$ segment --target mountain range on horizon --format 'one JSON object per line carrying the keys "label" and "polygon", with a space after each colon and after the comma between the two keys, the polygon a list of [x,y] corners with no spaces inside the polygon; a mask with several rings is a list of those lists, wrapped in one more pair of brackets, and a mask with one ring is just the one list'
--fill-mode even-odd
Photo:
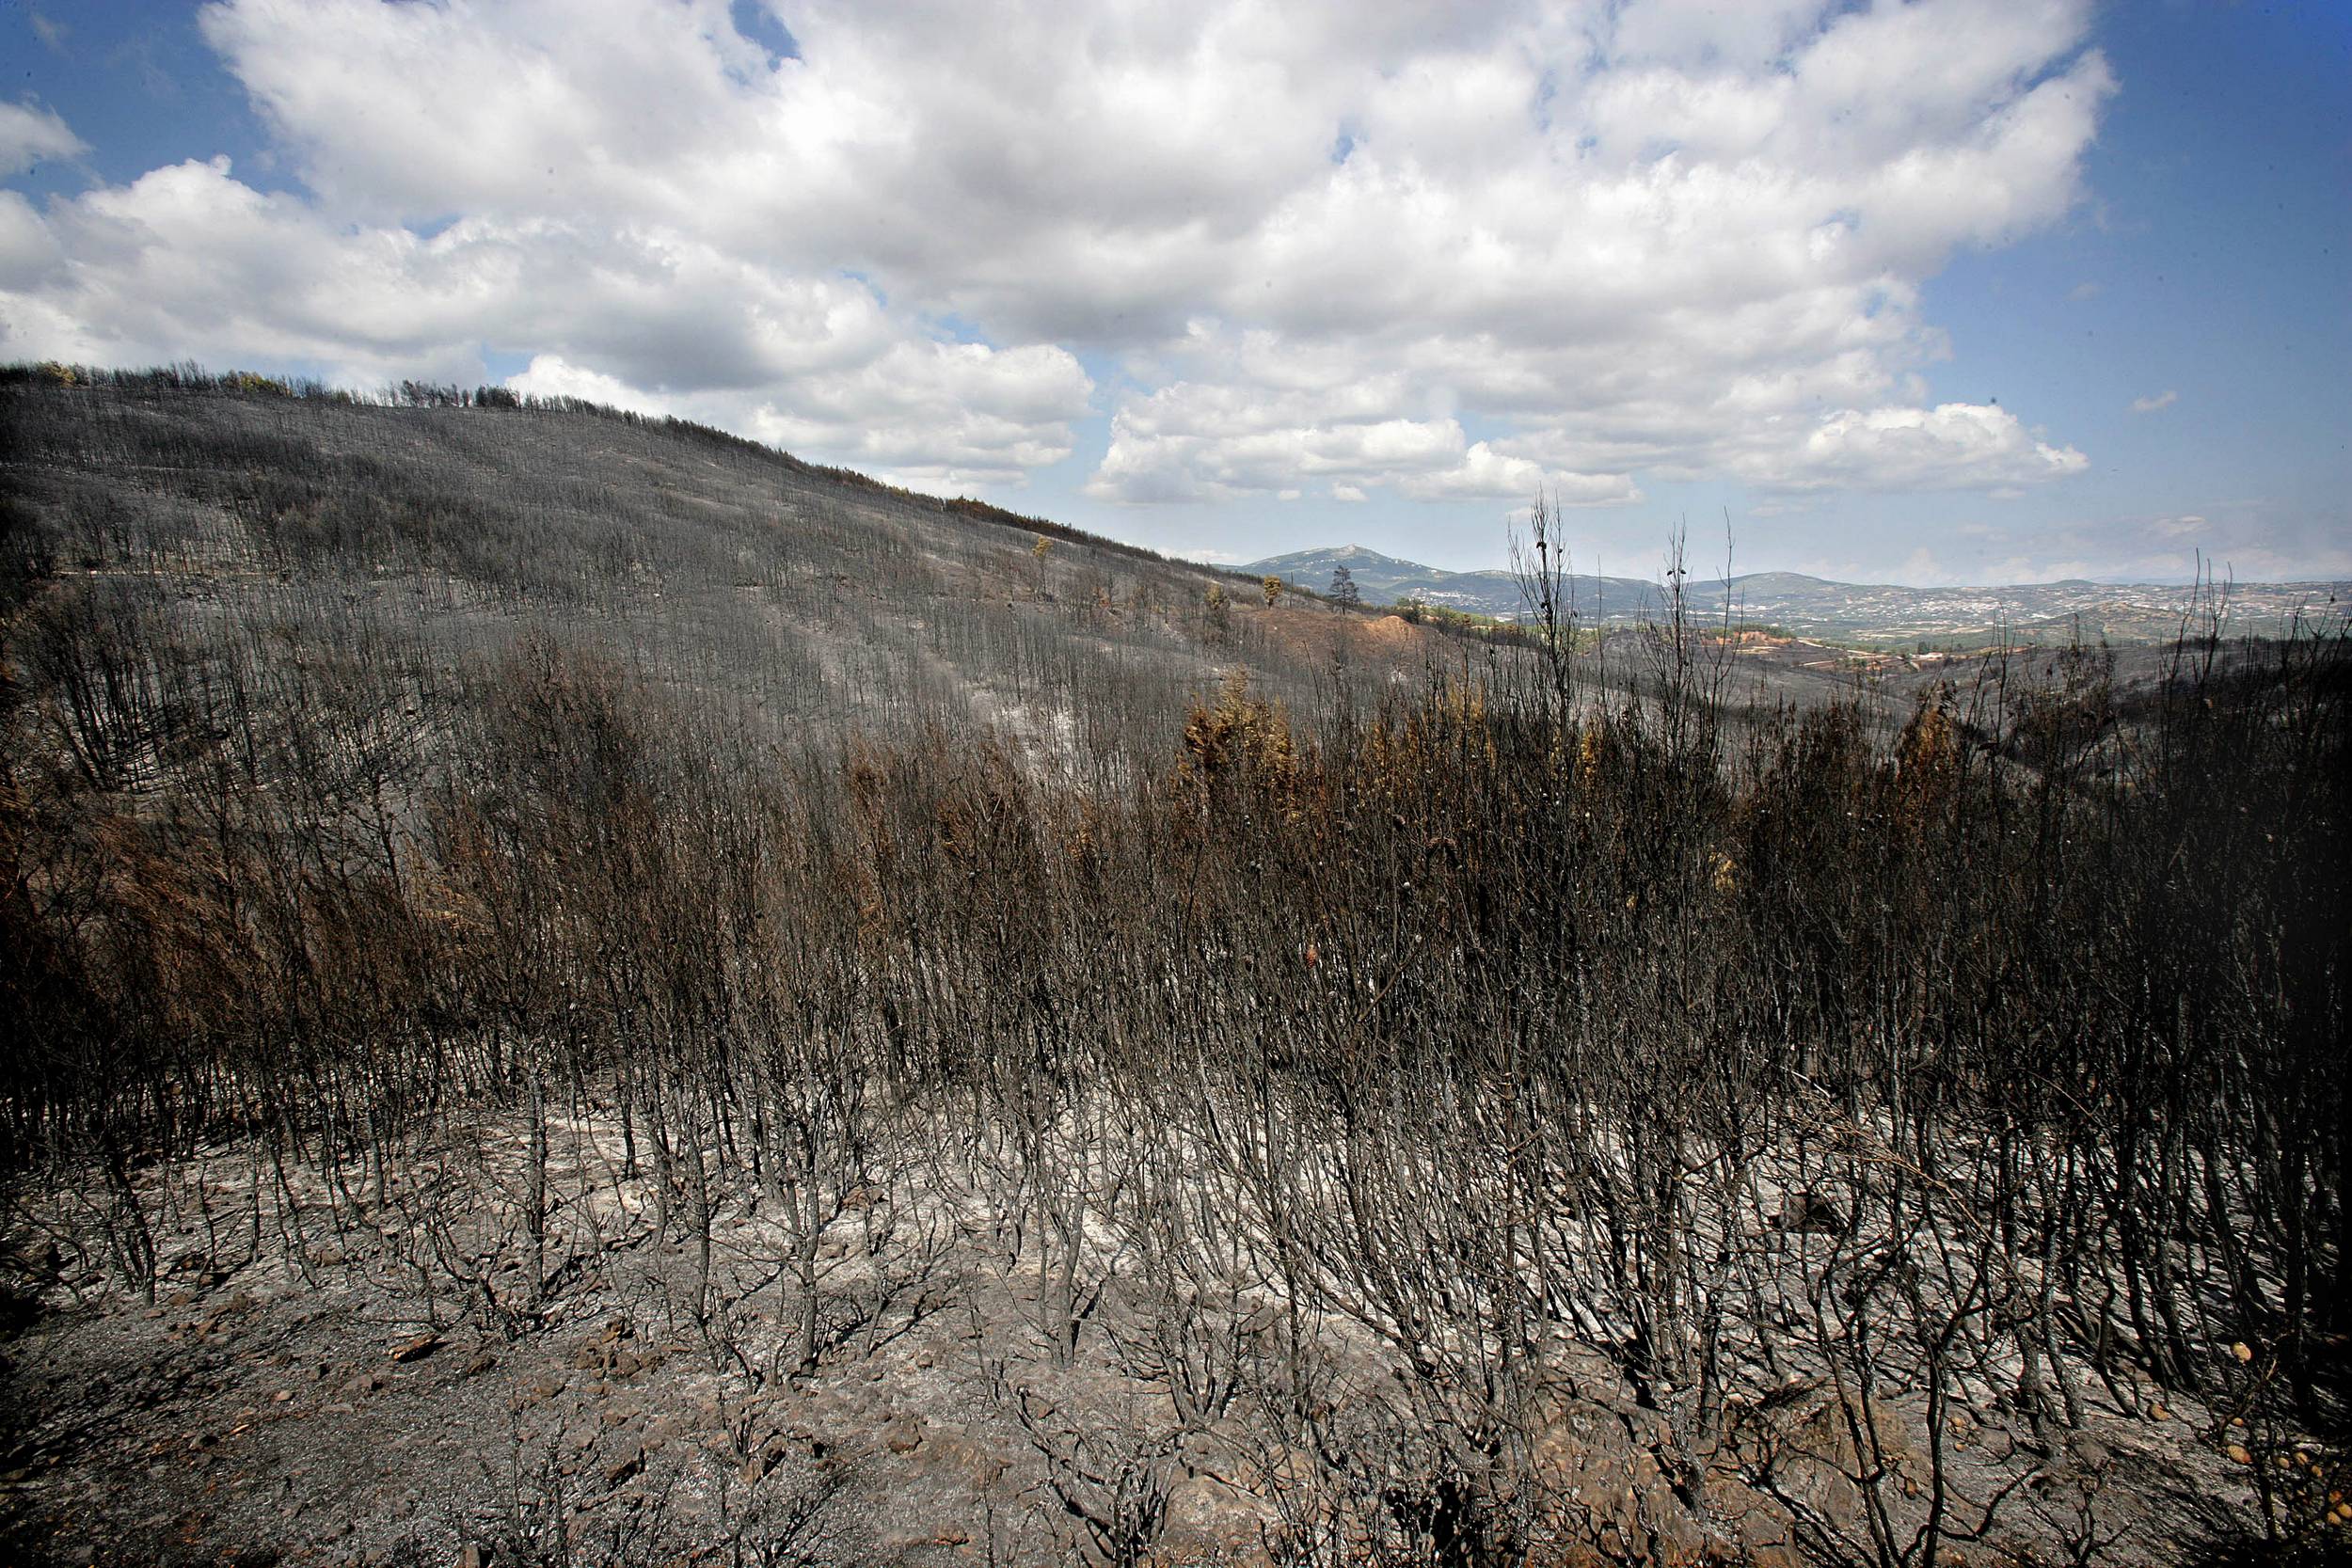
{"label": "mountain range on horizon", "polygon": [[[2138,642],[2170,638],[2217,592],[2193,583],[2121,583],[2074,578],[2030,584],[1932,587],[1840,582],[1797,572],[1765,571],[1713,578],[1693,570],[1684,586],[1691,610],[1711,620],[1728,613],[1746,624],[1860,643],[1970,642],[2004,636],[2029,642],[2085,637]],[[1506,567],[1454,572],[1352,544],[1277,555],[1231,568],[1324,593],[1343,565],[1368,605],[1425,605],[1507,620],[1526,614],[1527,599],[1518,574]],[[2306,630],[2341,628],[2352,605],[2352,582],[2226,583],[2218,592],[2233,629],[2268,633],[2296,624]],[[1655,619],[1664,608],[1664,588],[1658,578],[1577,573],[1568,586],[1581,617],[1596,624],[1627,625]]]}

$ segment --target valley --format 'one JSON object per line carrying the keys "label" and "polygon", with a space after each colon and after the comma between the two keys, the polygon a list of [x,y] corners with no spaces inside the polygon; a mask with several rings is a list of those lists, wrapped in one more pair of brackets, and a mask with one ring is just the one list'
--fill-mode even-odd
{"label": "valley", "polygon": [[[1789,572],[1736,573],[1726,578],[1702,568],[1691,571],[1684,589],[1693,614],[1882,652],[1970,653],[1996,644],[2051,647],[2076,641],[2125,643],[2169,642],[2204,610],[2207,596],[2200,585],[2096,583],[2077,580],[2000,587],[1922,588],[1839,583]],[[1517,575],[1506,569],[1450,573],[1349,546],[1278,556],[1234,568],[1242,574],[1274,575],[1322,593],[1340,565],[1348,567],[1367,603],[1390,605],[1416,602],[1515,621],[1528,611]],[[2352,609],[2352,583],[2327,582],[2226,584],[2226,622],[2233,632],[2257,636],[2289,635],[2296,627],[2323,636],[2341,629]],[[1579,574],[1573,585],[1581,613],[1594,625],[1637,625],[1659,618],[1665,599],[1660,578]]]}

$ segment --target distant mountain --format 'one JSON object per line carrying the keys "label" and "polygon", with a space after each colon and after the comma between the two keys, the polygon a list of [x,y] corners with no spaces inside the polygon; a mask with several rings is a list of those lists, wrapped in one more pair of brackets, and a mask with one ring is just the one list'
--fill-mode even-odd
{"label": "distant mountain", "polygon": [[1348,569],[1365,599],[1387,604],[1410,595],[1410,589],[1423,583],[1468,574],[1453,574],[1352,544],[1335,547],[1309,550],[1269,558],[1236,569],[1254,575],[1275,575],[1297,585],[1320,592],[1327,591],[1334,573],[1343,565]]}
{"label": "distant mountain", "polygon": [[[1327,594],[1337,567],[1346,566],[1366,603],[1391,605],[1410,600],[1505,618],[1519,616],[1528,607],[1518,576],[1504,568],[1455,573],[1382,554],[1357,544],[1277,556],[1235,569],[1252,575],[1275,575],[1301,587]],[[1658,585],[1641,579],[1586,575],[1577,577],[1573,592],[1580,607],[1603,606],[1612,619],[1622,613],[1631,619],[1657,600]]]}
{"label": "distant mountain", "polygon": [[[1757,572],[1724,579],[1692,574],[1684,592],[1692,612],[1711,620],[1728,612],[1752,626],[1775,626],[1796,634],[1867,645],[1978,645],[1999,637],[2028,642],[2062,641],[2076,636],[2124,642],[2169,640],[2196,607],[2193,583],[2103,583],[2074,578],[2042,584],[1933,588],[1843,583],[1792,572]],[[1504,618],[1518,618],[1528,608],[1517,575],[1502,568],[1456,573],[1349,545],[1271,557],[1236,569],[1253,575],[1276,575],[1300,587],[1327,593],[1333,572],[1344,564],[1367,604],[1391,605],[1416,601]],[[2234,584],[2229,594],[2231,625],[2238,630],[2272,632],[2297,616],[2317,626],[2341,626],[2352,603],[2352,583]],[[1627,625],[1657,618],[1664,592],[1655,579],[1579,575],[1570,585],[1579,615],[1589,624]]]}

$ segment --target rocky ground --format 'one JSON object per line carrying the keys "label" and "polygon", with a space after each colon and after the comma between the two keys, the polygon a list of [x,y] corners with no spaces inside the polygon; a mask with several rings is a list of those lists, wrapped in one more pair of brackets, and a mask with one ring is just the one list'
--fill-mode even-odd
{"label": "rocky ground", "polygon": [[[575,1236],[577,1263],[534,1314],[499,1312],[496,1275],[469,1301],[457,1269],[423,1267],[411,1237],[314,1223],[294,1251],[256,1247],[233,1227],[237,1165],[174,1178],[220,1189],[221,1206],[162,1205],[152,1291],[126,1289],[90,1227],[72,1233],[69,1206],[19,1204],[10,1231],[13,1285],[0,1362],[0,1561],[32,1564],[257,1563],[371,1564],[1242,1562],[1311,1560],[1303,1519],[1363,1505],[1310,1478],[1315,1456],[1283,1444],[1246,1394],[1186,1421],[1170,1400],[1180,1376],[1148,1343],[1140,1300],[1111,1272],[1079,1345],[1062,1354],[1034,1331],[1040,1275],[972,1227],[882,1227],[854,1211],[826,1232],[826,1354],[810,1372],[784,1367],[788,1311],[754,1205],[730,1211],[715,1228],[719,1288],[698,1322],[695,1247],[653,1223],[592,1227]],[[1886,1452],[1860,1458],[1825,1390],[1804,1379],[1738,1408],[1705,1483],[1713,1531],[1684,1527],[1644,1411],[1567,1376],[1586,1392],[1539,1420],[1532,1462],[1575,1520],[1547,1560],[1812,1561],[1782,1507],[1740,1481],[1742,1462],[1776,1452],[1780,1482],[1852,1541],[1869,1534],[1857,1476],[1883,1462],[1914,1499],[1929,1469],[1916,1413],[1883,1412]],[[2130,1391],[2036,1453],[2015,1431],[1956,1414],[1945,1459],[1963,1492],[2004,1497],[1995,1528],[1947,1547],[1938,1561],[1977,1564],[2186,1560],[2248,1519],[2246,1452],[2219,1418]],[[1394,1371],[1339,1354],[1325,1387],[1343,1407],[1325,1429],[1367,1444],[1394,1439]],[[1393,1529],[1366,1537],[1354,1561],[1444,1539],[1443,1489],[1418,1504],[1392,1489],[1369,1504]],[[2325,1486],[2325,1455],[2265,1452],[2286,1486]],[[1248,1317],[1226,1345],[1259,1344]]]}
{"label": "rocky ground", "polygon": [[[1021,1426],[993,1407],[970,1319],[937,1311],[759,1393],[690,1326],[613,1300],[581,1303],[524,1339],[430,1325],[393,1303],[345,1286],[316,1287],[261,1267],[224,1273],[193,1261],[167,1275],[152,1308],[116,1297],[45,1315],[8,1341],[6,1381],[13,1432],[5,1478],[8,1547],[32,1562],[449,1562],[471,1560],[529,1562],[1052,1560],[1064,1544],[1031,1515],[1044,1461]],[[1248,1509],[1219,1506],[1215,1482],[1173,1483],[1165,1549],[1206,1559],[1257,1536]]]}

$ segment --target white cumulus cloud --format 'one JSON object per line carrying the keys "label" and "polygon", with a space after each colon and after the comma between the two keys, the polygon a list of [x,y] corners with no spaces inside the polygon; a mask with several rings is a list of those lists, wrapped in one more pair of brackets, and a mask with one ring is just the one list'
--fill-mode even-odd
{"label": "white cumulus cloud", "polygon": [[2024,485],[2083,471],[2090,461],[2080,451],[2042,442],[2007,411],[1997,406],[1951,403],[1931,408],[1901,407],[1841,411],[1820,420],[1792,451],[1749,458],[1750,478],[1760,485],[1798,490],[1846,487],[1869,490],[1923,490]]}
{"label": "white cumulus cloud", "polygon": [[[1474,0],[1463,5],[1211,0],[1187,8],[1017,0],[978,14],[943,0],[769,0],[797,53],[775,55],[724,0],[215,0],[201,30],[254,104],[297,189],[265,194],[220,160],[185,162],[70,198],[0,203],[0,355],[96,358],[307,359],[358,378],[480,374],[484,346],[530,360],[521,386],[593,388],[920,483],[1008,484],[1070,456],[1090,414],[1109,416],[1089,494],[1125,502],[1228,500],[1292,492],[1446,501],[1523,499],[1539,485],[1572,505],[1633,501],[1642,477],[1734,476],[1771,493],[1836,486],[2002,489],[2064,478],[2086,460],[1996,410],[1931,403],[1919,376],[1947,347],[1918,291],[1959,247],[2005,244],[2073,211],[2112,75],[2089,40],[2092,0]],[[81,143],[45,110],[0,106],[0,157],[70,156]],[[1080,356],[1118,367],[1100,388]]]}
{"label": "white cumulus cloud", "polygon": [[40,161],[75,157],[89,149],[55,113],[29,103],[0,103],[0,176],[12,176],[24,172]]}

